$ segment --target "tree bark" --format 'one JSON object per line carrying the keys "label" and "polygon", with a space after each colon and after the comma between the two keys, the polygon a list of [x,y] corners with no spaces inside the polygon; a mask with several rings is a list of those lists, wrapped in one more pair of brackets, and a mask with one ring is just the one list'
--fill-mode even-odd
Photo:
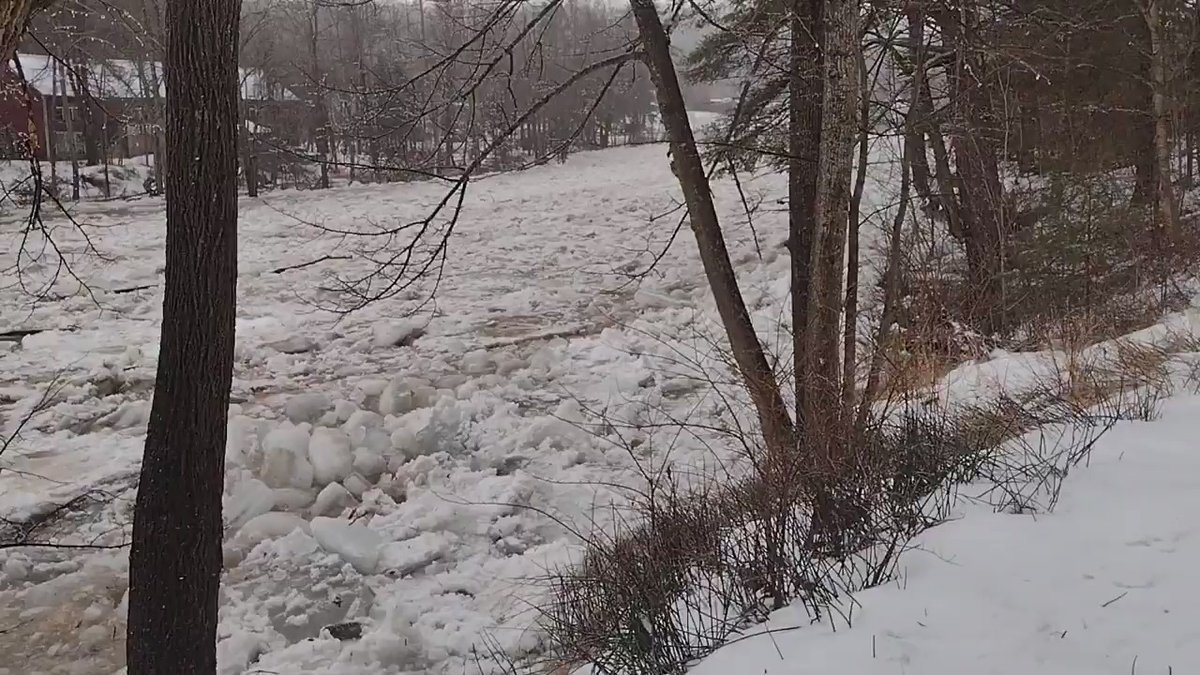
{"label": "tree bark", "polygon": [[854,186],[850,204],[847,241],[845,302],[842,359],[842,390],[841,413],[847,422],[846,437],[850,437],[854,430],[853,426],[857,376],[857,329],[860,253],[859,239],[861,220],[861,208],[867,174],[869,151],[870,116],[869,75],[865,56],[860,52],[858,60],[860,83],[858,152],[855,169]]}
{"label": "tree bark", "polygon": [[[834,432],[840,398],[841,362],[839,358],[843,299],[844,260],[851,198],[851,175],[858,121],[859,59],[858,0],[827,0],[823,20],[823,85],[820,151],[817,180],[816,213],[810,261],[812,272],[808,309],[805,347],[807,387],[805,425],[825,427],[827,432]],[[841,434],[817,432],[826,442]]]}
{"label": "tree bark", "polygon": [[667,135],[677,177],[684,196],[703,266],[738,369],[758,415],[769,456],[768,461],[786,460],[795,450],[795,429],[782,397],[779,386],[748,314],[725,243],[715,209],[706,172],[695,142],[680,89],[667,38],[653,0],[629,0],[646,54],[646,61],[656,90],[660,113]]}
{"label": "tree bark", "polygon": [[806,392],[809,386],[807,347],[811,341],[807,334],[811,282],[812,234],[815,229],[816,203],[821,127],[821,106],[823,83],[821,71],[822,51],[820,46],[823,0],[793,0],[790,20],[789,137],[788,183],[790,272],[791,276],[794,377],[796,405],[795,419],[803,430]]}
{"label": "tree bark", "polygon": [[1156,175],[1156,203],[1162,227],[1172,241],[1179,236],[1180,228],[1177,199],[1173,188],[1171,162],[1171,136],[1170,109],[1167,96],[1168,81],[1167,66],[1167,53],[1168,42],[1164,35],[1164,22],[1161,13],[1161,0],[1145,0],[1144,13],[1149,31],[1151,47],[1151,77]]}
{"label": "tree bark", "polygon": [[161,342],[155,388],[136,503],[130,563],[130,585],[127,657],[129,675],[215,672],[219,582],[222,565],[222,503],[225,433],[233,361],[236,275],[238,91],[237,76],[239,0],[170,0],[167,5],[168,42],[167,55],[167,218],[165,286]]}

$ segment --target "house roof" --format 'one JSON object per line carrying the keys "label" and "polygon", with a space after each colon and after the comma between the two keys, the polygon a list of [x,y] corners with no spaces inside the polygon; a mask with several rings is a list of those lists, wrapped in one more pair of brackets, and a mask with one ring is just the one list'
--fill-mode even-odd
{"label": "house roof", "polygon": [[[165,96],[164,70],[161,62],[121,59],[90,60],[90,93],[98,98],[137,99],[154,97],[153,82],[157,74],[159,96]],[[43,96],[57,95],[76,96],[72,78],[66,77],[63,65],[52,56],[22,53],[17,55],[23,75],[31,88]],[[281,85],[268,83],[259,70],[239,68],[239,77],[242,99],[262,101],[273,100],[299,100],[291,91]]]}

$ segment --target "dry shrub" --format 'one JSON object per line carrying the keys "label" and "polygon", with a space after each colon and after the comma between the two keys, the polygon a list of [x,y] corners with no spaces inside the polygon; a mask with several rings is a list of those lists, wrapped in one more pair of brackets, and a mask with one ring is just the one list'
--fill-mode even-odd
{"label": "dry shrub", "polygon": [[1105,427],[1084,413],[1068,418],[1043,411],[1018,421],[1019,427],[1062,422],[1091,431],[1060,436],[1056,451],[1024,452],[1002,459],[1012,448],[991,445],[1001,434],[980,431],[980,419],[913,404],[872,423],[860,435],[855,462],[831,491],[842,509],[856,516],[841,522],[840,547],[821,542],[810,527],[813,504],[800,495],[787,502],[756,477],[731,486],[686,490],[659,490],[651,501],[640,506],[641,522],[618,532],[593,535],[581,565],[560,570],[550,578],[554,601],[543,609],[542,625],[550,639],[549,655],[556,663],[593,663],[598,673],[677,674],[783,603],[799,603],[814,620],[847,619],[839,613],[839,597],[891,580],[897,559],[913,536],[947,518],[961,486],[983,478],[995,489],[1028,508],[1034,508],[1047,474],[1066,471],[1060,467],[1079,461]]}

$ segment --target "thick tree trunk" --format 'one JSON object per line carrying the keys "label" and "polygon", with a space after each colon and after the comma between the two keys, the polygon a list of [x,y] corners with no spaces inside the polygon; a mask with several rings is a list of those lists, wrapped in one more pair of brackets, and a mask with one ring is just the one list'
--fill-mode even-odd
{"label": "thick tree trunk", "polygon": [[166,270],[161,342],[155,389],[135,510],[131,555],[127,658],[129,675],[215,672],[219,584],[222,565],[222,503],[225,434],[233,358],[237,253],[237,73],[239,0],[170,0],[167,5],[167,181]]}
{"label": "thick tree trunk", "polygon": [[823,0],[793,0],[790,22],[789,138],[788,180],[789,204],[789,248],[791,260],[791,278],[794,378],[796,402],[795,418],[803,430],[806,391],[811,381],[807,374],[808,312],[811,279],[812,235],[815,228],[817,177],[820,153],[822,82],[821,66],[822,52],[819,42],[821,34]]}
{"label": "thick tree trunk", "polygon": [[768,451],[776,461],[786,459],[795,449],[795,429],[787,410],[777,382],[749,316],[728,253],[715,209],[706,172],[695,143],[671,55],[668,41],[653,0],[629,0],[646,53],[646,59],[656,91],[661,117],[666,130],[678,180],[682,189],[705,272],[740,374],[757,412]]}

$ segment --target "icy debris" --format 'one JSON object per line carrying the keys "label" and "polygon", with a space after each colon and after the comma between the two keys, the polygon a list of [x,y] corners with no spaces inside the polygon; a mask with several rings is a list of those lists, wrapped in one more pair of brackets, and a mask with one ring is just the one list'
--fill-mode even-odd
{"label": "icy debris", "polygon": [[328,632],[330,636],[340,641],[352,641],[360,639],[363,634],[363,626],[361,622],[352,621],[325,626],[322,630]]}
{"label": "icy debris", "polygon": [[384,540],[378,533],[361,524],[347,522],[339,519],[324,517],[314,517],[310,525],[313,536],[324,550],[337,554],[361,574],[372,574],[376,569]]}
{"label": "icy debris", "polygon": [[217,675],[239,675],[247,670],[269,647],[265,639],[260,635],[244,631],[236,631],[231,635],[220,640],[217,645]]}
{"label": "icy debris", "polygon": [[379,349],[398,346],[408,346],[424,334],[424,326],[419,322],[412,320],[401,320],[382,324],[378,324],[373,327],[372,344],[374,348]]}
{"label": "icy debris", "polygon": [[124,381],[121,373],[108,365],[97,369],[89,374],[88,378],[91,382],[94,394],[97,398],[103,398],[120,392],[123,389]]}
{"label": "icy debris", "polygon": [[310,439],[307,427],[285,424],[269,431],[263,440],[263,463],[260,473],[261,479],[268,485],[275,488],[289,487],[306,489],[312,486],[314,477],[314,469],[308,458]]}
{"label": "icy debris", "polygon": [[386,380],[365,380],[356,385],[353,399],[362,409],[374,408],[378,408],[378,400],[388,383]]}
{"label": "icy debris", "polygon": [[305,336],[296,335],[274,342],[268,343],[267,346],[284,354],[299,354],[314,351],[318,345],[314,340]]}
{"label": "icy debris", "polygon": [[308,489],[290,488],[278,488],[274,490],[274,507],[276,510],[289,511],[299,511],[309,506],[314,502],[315,494],[312,490]]}
{"label": "icy debris", "polygon": [[313,468],[315,482],[319,485],[325,485],[345,479],[353,471],[353,455],[349,437],[339,429],[318,427],[313,430],[308,447],[308,458]]}
{"label": "icy debris", "polygon": [[393,431],[390,438],[392,448],[405,458],[412,458],[421,455],[419,440],[413,432],[406,428],[401,427]]}
{"label": "icy debris", "polygon": [[97,426],[118,429],[128,429],[146,425],[149,420],[151,404],[146,400],[125,401],[115,410],[98,421]]}
{"label": "icy debris", "polygon": [[[387,464],[382,453],[377,452],[367,447],[359,447],[354,451],[353,470],[369,482],[376,482],[384,471]],[[390,449],[390,440],[387,435],[383,434],[384,440],[388,442],[388,449]],[[371,430],[381,434],[381,430]]]}
{"label": "icy debris", "polygon": [[304,532],[309,532],[309,523],[299,516],[291,513],[267,512],[250,519],[241,526],[234,538],[233,544],[237,547],[247,550],[268,539],[275,539],[283,537],[298,529]]}
{"label": "icy debris", "polygon": [[417,409],[432,405],[437,400],[437,392],[428,381],[418,378],[398,378],[387,385],[381,394],[379,400],[379,411],[384,415],[402,415]]}
{"label": "icy debris", "polygon": [[227,437],[225,449],[226,465],[232,467],[242,467],[247,466],[254,449],[254,424],[253,419],[231,411],[227,425]]}
{"label": "icy debris", "polygon": [[223,508],[224,517],[227,527],[235,529],[240,528],[246,523],[260,515],[270,512],[275,507],[275,492],[266,484],[258,479],[250,478],[238,483],[224,501]]}
{"label": "icy debris", "polygon": [[474,376],[480,376],[493,372],[496,366],[495,362],[486,350],[480,349],[476,349],[465,354],[462,359],[461,368],[462,372]]}
{"label": "icy debris", "polygon": [[28,559],[23,556],[10,554],[0,569],[0,581],[9,584],[17,583],[28,577],[30,571]]}
{"label": "icy debris", "polygon": [[653,291],[645,288],[639,288],[634,294],[633,298],[634,302],[643,307],[649,309],[669,309],[683,305],[684,301],[670,295]]}
{"label": "icy debris", "polygon": [[496,374],[502,376],[507,376],[514,372],[529,367],[529,362],[510,352],[502,352],[496,356]]}
{"label": "icy debris", "polygon": [[361,499],[363,494],[371,488],[371,484],[362,476],[356,473],[353,473],[342,481],[342,485],[357,499]]}
{"label": "icy debris", "polygon": [[343,426],[343,429],[351,439],[352,443],[356,445],[361,445],[365,437],[365,432],[370,429],[380,429],[383,425],[383,418],[380,414],[370,410],[355,410],[347,419]]}
{"label": "icy debris", "polygon": [[424,532],[413,538],[403,541],[387,543],[382,546],[379,559],[379,568],[390,576],[403,577],[419,572],[437,560],[445,556],[457,539],[453,534],[439,532]]}
{"label": "icy debris", "polygon": [[321,516],[339,515],[346,509],[355,506],[357,502],[353,494],[340,483],[330,483],[319,492],[312,506],[311,511],[314,515]]}
{"label": "icy debris", "polygon": [[285,405],[285,413],[288,419],[295,424],[306,422],[314,422],[321,418],[325,413],[333,408],[333,404],[329,397],[320,393],[304,393],[290,397]]}

